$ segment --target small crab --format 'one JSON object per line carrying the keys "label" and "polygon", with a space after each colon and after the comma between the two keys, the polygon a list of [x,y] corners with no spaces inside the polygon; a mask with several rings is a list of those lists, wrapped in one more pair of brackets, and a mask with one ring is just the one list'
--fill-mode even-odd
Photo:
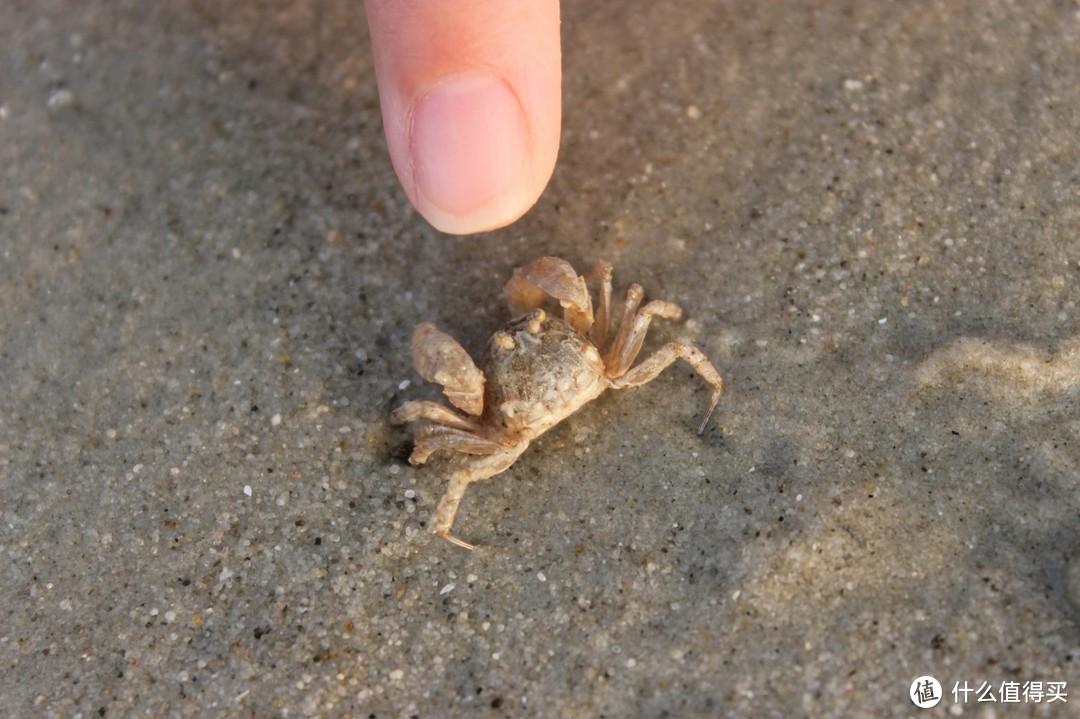
{"label": "small crab", "polygon": [[[595,315],[584,277],[578,275],[568,261],[545,256],[515,271],[503,290],[515,319],[490,337],[481,371],[459,343],[427,321],[416,328],[411,344],[413,364],[423,379],[442,385],[445,396],[461,413],[433,401],[407,401],[391,413],[391,422],[399,425],[419,419],[410,463],[421,464],[439,450],[478,456],[462,463],[450,476],[448,487],[436,510],[433,533],[470,550],[475,546],[449,533],[467,485],[494,476],[510,467],[535,438],[610,388],[620,389],[646,384],[677,359],[686,360],[713,389],[708,408],[697,432],[702,433],[721,395],[722,377],[699,349],[685,342],[670,342],[635,367],[631,366],[639,352],[653,316],[680,320],[682,309],[667,300],[653,300],[639,307],[644,295],[640,285],[629,285],[613,339],[608,343],[613,272],[609,263],[598,262],[590,276],[599,283],[599,300]],[[547,297],[556,299],[563,310],[562,320],[548,314],[540,306]]]}

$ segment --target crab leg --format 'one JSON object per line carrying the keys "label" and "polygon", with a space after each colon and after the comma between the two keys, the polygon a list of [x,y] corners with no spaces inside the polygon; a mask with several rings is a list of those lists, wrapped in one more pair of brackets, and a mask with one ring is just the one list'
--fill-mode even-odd
{"label": "crab leg", "polygon": [[501,451],[505,445],[478,435],[473,432],[441,425],[428,426],[418,431],[415,436],[413,450],[409,458],[410,465],[424,464],[433,452],[442,450],[477,455],[491,455]]}
{"label": "crab leg", "polygon": [[628,291],[624,315],[616,339],[605,358],[608,376],[614,378],[623,375],[637,357],[653,317],[658,316],[668,319],[677,320],[682,317],[682,310],[676,304],[662,300],[652,300],[634,314],[642,292],[640,286],[632,285]]}
{"label": "crab leg", "polygon": [[475,545],[449,534],[461,500],[469,484],[473,482],[489,478],[507,469],[521,454],[528,446],[528,441],[522,441],[498,453],[472,460],[466,463],[451,475],[447,488],[436,510],[433,531],[437,535],[453,543],[470,550],[475,549]]}
{"label": "crab leg", "polygon": [[458,414],[449,408],[436,402],[424,400],[425,401],[408,401],[391,412],[390,419],[391,424],[403,424],[420,419],[426,419],[445,426],[449,426],[468,431],[474,431],[477,427],[476,423]]}
{"label": "crab leg", "polygon": [[638,386],[650,381],[677,359],[682,359],[689,363],[698,374],[714,388],[710,399],[710,403],[698,430],[699,434],[703,433],[710,417],[719,401],[722,390],[722,378],[715,368],[702,352],[692,345],[681,342],[670,342],[638,365],[621,376],[612,380],[611,384],[613,388],[620,389]]}
{"label": "crab leg", "polygon": [[595,319],[590,334],[590,339],[596,347],[602,349],[606,343],[610,328],[610,303],[612,291],[612,267],[608,262],[600,261],[592,268],[591,277],[599,282],[598,304],[595,310]]}
{"label": "crab leg", "polygon": [[612,369],[615,365],[614,361],[626,342],[638,307],[644,295],[642,287],[637,284],[630,284],[626,291],[617,332],[603,359],[608,371],[608,377],[616,373]]}

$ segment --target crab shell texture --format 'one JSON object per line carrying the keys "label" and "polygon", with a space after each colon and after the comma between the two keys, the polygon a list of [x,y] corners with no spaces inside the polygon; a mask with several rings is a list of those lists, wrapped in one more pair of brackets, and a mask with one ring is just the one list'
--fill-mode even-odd
{"label": "crab shell texture", "polygon": [[484,409],[481,424],[509,439],[533,439],[600,395],[609,385],[603,361],[597,348],[568,324],[539,310],[512,321],[489,341],[484,358],[485,376]]}

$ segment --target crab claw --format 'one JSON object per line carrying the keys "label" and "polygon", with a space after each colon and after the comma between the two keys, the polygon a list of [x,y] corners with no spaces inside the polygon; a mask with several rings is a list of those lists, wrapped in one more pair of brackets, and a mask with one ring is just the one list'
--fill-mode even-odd
{"label": "crab claw", "polygon": [[519,316],[541,306],[546,295],[555,298],[564,310],[565,319],[575,330],[584,334],[592,327],[593,319],[592,303],[585,281],[567,261],[553,257],[543,257],[527,265],[515,269],[511,278],[503,288],[512,314]]}
{"label": "crab claw", "polygon": [[456,340],[437,329],[433,323],[424,322],[415,329],[411,344],[412,356],[415,369],[425,380],[442,385],[447,399],[455,406],[471,415],[479,416],[483,409],[484,377],[472,359]]}

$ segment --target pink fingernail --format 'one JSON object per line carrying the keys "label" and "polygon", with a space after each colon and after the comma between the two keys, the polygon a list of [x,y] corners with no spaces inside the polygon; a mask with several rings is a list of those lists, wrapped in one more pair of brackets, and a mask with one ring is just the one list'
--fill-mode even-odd
{"label": "pink fingernail", "polygon": [[506,83],[495,77],[477,74],[450,76],[428,91],[414,104],[410,143],[414,174],[418,189],[427,200],[445,212],[457,215],[467,214],[515,190],[526,169],[528,151],[526,121],[518,99]]}

